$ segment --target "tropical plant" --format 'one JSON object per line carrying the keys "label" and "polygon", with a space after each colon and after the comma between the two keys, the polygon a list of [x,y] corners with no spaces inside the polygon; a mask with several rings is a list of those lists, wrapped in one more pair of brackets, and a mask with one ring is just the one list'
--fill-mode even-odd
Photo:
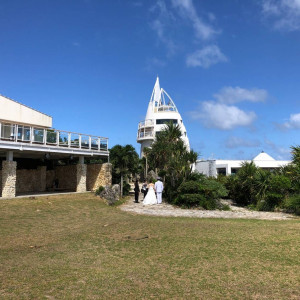
{"label": "tropical plant", "polygon": [[300,194],[294,195],[292,195],[286,198],[284,203],[283,206],[285,208],[291,212],[296,213],[294,214],[300,215]]}
{"label": "tropical plant", "polygon": [[259,170],[257,166],[252,162],[243,162],[239,171],[237,175],[230,176],[226,182],[225,186],[229,191],[229,195],[237,204],[244,205],[256,204],[257,200],[257,188],[256,184],[257,184],[255,179],[257,175],[258,170]]}
{"label": "tropical plant", "polygon": [[192,180],[186,181],[181,184],[178,189],[178,195],[175,199],[175,204],[180,206],[191,207],[195,206],[197,207],[201,207],[205,209],[216,209],[218,205],[218,200],[219,198],[227,196],[228,192],[222,184],[216,180],[211,178],[203,177],[198,180]]}
{"label": "tropical plant", "polygon": [[156,138],[150,149],[146,147],[145,152],[150,168],[157,171],[164,179],[165,183],[165,193],[168,201],[172,201],[176,195],[177,189],[182,182],[188,179],[192,172],[192,165],[197,161],[198,154],[192,150],[190,151],[187,149],[181,137],[182,134],[179,125],[178,125],[169,122]]}
{"label": "tropical plant", "polygon": [[138,172],[139,166],[139,157],[135,149],[132,145],[127,145],[123,146],[119,145],[116,145],[110,149],[110,161],[112,164],[113,170],[112,174],[113,178],[113,183],[120,182],[120,196],[123,197],[123,185],[124,177],[130,174],[134,174]]}

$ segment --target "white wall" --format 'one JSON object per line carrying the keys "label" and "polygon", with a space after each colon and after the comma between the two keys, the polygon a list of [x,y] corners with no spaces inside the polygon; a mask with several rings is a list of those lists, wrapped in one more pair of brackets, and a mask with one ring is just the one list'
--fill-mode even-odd
{"label": "white wall", "polygon": [[24,105],[0,95],[0,120],[15,123],[28,124],[41,127],[52,127],[52,117],[37,111]]}

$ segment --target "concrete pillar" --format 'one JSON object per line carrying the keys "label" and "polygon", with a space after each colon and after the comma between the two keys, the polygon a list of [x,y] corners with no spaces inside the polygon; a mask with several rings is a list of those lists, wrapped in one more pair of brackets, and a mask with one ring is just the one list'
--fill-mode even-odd
{"label": "concrete pillar", "polygon": [[84,164],[84,157],[79,157],[79,163],[76,165],[77,169],[77,184],[76,191],[79,192],[83,192],[87,191],[86,184],[87,166],[88,165]]}
{"label": "concrete pillar", "polygon": [[[5,198],[12,198],[16,196],[16,172],[17,164],[15,161],[11,160],[5,160],[7,161],[2,161],[2,197]],[[12,158],[11,155],[10,158]]]}
{"label": "concrete pillar", "polygon": [[13,161],[13,151],[8,151],[6,154],[6,160],[9,161]]}
{"label": "concrete pillar", "polygon": [[103,177],[104,185],[112,185],[112,164],[110,163],[104,163],[102,166],[102,171],[101,169],[103,175],[102,175]]}
{"label": "concrete pillar", "polygon": [[38,174],[39,182],[38,191],[41,192],[47,191],[46,190],[46,166],[39,166],[37,169],[39,176]]}

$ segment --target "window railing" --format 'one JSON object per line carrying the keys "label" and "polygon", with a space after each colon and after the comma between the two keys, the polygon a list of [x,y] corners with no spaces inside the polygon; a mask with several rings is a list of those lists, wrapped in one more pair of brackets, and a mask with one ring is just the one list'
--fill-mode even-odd
{"label": "window railing", "polygon": [[97,151],[108,151],[108,138],[81,134],[64,131],[53,129],[49,129],[23,125],[0,122],[0,140],[22,143],[33,144],[37,144],[47,146],[65,147],[72,148],[85,149]]}
{"label": "window railing", "polygon": [[154,120],[150,119],[143,121],[140,122],[138,127],[140,128],[149,126],[153,126],[154,124]]}
{"label": "window railing", "polygon": [[152,130],[153,131],[148,131],[140,130],[139,132],[138,130],[138,134],[137,138],[140,139],[150,137],[154,137],[154,131]]}

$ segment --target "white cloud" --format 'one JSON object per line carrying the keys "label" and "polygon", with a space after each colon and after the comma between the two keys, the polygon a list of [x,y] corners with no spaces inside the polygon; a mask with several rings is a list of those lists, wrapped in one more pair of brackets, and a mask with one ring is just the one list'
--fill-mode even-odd
{"label": "white cloud", "polygon": [[300,129],[300,113],[296,114],[291,114],[289,120],[280,126],[283,128],[286,129]]}
{"label": "white cloud", "polygon": [[223,103],[232,104],[244,101],[257,102],[263,102],[267,99],[268,95],[267,91],[263,89],[255,89],[257,88],[250,89],[246,89],[238,87],[225,87],[221,89],[219,93],[213,95],[219,102]]}
{"label": "white cloud", "polygon": [[250,140],[248,139],[246,140],[239,137],[233,136],[232,136],[228,138],[227,139],[225,142],[225,146],[228,148],[248,147],[257,147],[261,144],[259,140]]}
{"label": "white cloud", "polygon": [[215,45],[205,46],[204,48],[193,53],[188,55],[186,61],[187,66],[192,67],[199,67],[208,68],[212,65],[216,64],[220,62],[227,62],[228,60],[226,56],[222,53],[218,46]]}
{"label": "white cloud", "polygon": [[158,0],[155,4],[155,5],[151,7],[150,12],[151,10],[151,13],[156,15],[156,17],[150,24],[151,28],[155,31],[161,43],[162,43],[166,46],[168,53],[168,55],[172,55],[176,52],[177,48],[177,47],[174,41],[173,41],[168,33],[168,29],[170,25],[174,19],[173,15],[172,14],[167,8],[166,3],[162,0]]}
{"label": "white cloud", "polygon": [[146,68],[144,68],[148,71],[158,70],[156,69],[158,68],[162,68],[166,66],[166,62],[163,60],[159,59],[155,57],[147,59],[146,64]]}
{"label": "white cloud", "polygon": [[188,18],[192,23],[195,31],[196,37],[205,40],[212,38],[214,35],[218,33],[213,27],[208,24],[207,24],[199,17],[193,4],[193,0],[172,0],[172,3],[174,7],[179,9],[179,11],[183,17]]}
{"label": "white cloud", "polygon": [[264,15],[273,19],[274,23],[274,28],[278,30],[282,30],[291,31],[300,30],[300,0],[262,0],[262,11]]}
{"label": "white cloud", "polygon": [[211,128],[215,128],[225,130],[229,130],[241,126],[250,126],[256,118],[256,114],[253,112],[246,112],[242,110],[235,106],[231,106],[220,103],[218,103],[211,101],[206,101],[201,104],[199,111],[190,112],[193,119],[200,120],[206,127]]}

